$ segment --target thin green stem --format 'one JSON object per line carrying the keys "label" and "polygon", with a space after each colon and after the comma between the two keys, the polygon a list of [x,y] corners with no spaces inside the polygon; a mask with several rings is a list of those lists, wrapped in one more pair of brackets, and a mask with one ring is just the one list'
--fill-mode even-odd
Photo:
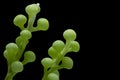
{"label": "thin green stem", "polygon": [[47,74],[47,70],[48,69],[44,68],[44,74],[42,80],[46,80],[48,73]]}
{"label": "thin green stem", "polygon": [[13,80],[13,77],[16,75],[13,73],[7,73],[6,78],[5,76],[5,80]]}
{"label": "thin green stem", "polygon": [[27,40],[28,41],[24,40],[26,41],[22,41],[22,45],[19,50],[17,54],[17,59],[18,61],[21,57],[29,41]]}
{"label": "thin green stem", "polygon": [[7,74],[5,78],[5,80],[13,80],[14,75],[15,77],[15,73],[13,73],[10,69],[10,65],[8,65],[8,70]]}
{"label": "thin green stem", "polygon": [[33,30],[33,26],[36,18],[36,15],[32,16],[34,17],[29,16],[28,24],[27,29],[31,31]]}

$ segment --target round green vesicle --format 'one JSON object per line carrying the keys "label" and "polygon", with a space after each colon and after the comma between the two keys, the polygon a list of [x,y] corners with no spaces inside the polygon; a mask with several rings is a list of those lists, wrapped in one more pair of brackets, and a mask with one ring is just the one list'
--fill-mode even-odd
{"label": "round green vesicle", "polygon": [[16,61],[16,53],[9,53],[6,49],[3,54],[6,59],[8,64],[10,64],[14,61]]}
{"label": "round green vesicle", "polygon": [[19,48],[21,48],[22,44],[21,43],[23,39],[21,36],[18,36],[15,41]]}
{"label": "round green vesicle", "polygon": [[58,70],[56,70],[51,73],[54,73],[59,76],[60,74]]}
{"label": "round green vesicle", "polygon": [[12,72],[16,73],[24,71],[23,70],[23,65],[20,61],[16,61],[11,64],[11,68]]}
{"label": "round green vesicle", "polygon": [[48,74],[47,80],[59,80],[59,76],[58,75],[54,73],[49,73],[51,74]]}
{"label": "round green vesicle", "polygon": [[24,53],[24,57],[23,64],[26,64],[30,62],[34,62],[36,58],[35,53],[32,51],[27,51]]}
{"label": "round green vesicle", "polygon": [[18,53],[18,46],[14,43],[10,43],[6,45],[6,49],[9,54],[9,55],[13,56],[16,55],[17,51]]}
{"label": "round green vesicle", "polygon": [[14,25],[18,26],[22,31],[24,29],[24,25],[27,21],[27,20],[26,16],[25,16],[21,14],[20,14],[16,16],[13,21]]}
{"label": "round green vesicle", "polygon": [[23,30],[20,32],[20,36],[25,39],[29,39],[33,36],[32,35],[30,31],[26,29],[27,30]]}
{"label": "round green vesicle", "polygon": [[16,60],[16,53],[9,53],[6,49],[3,54],[4,54],[4,56],[6,59],[8,64],[10,64],[14,61]]}
{"label": "round green vesicle", "polygon": [[72,69],[73,65],[73,60],[69,57],[64,57],[62,60],[62,65],[61,63],[60,67],[68,69]]}
{"label": "round green vesicle", "polygon": [[8,53],[6,49],[3,54],[6,59],[7,59],[8,63],[12,61],[11,59],[14,59],[12,58],[13,56],[9,54]]}
{"label": "round green vesicle", "polygon": [[71,41],[71,51],[76,52],[78,52],[80,48],[80,46],[78,42],[76,41]]}
{"label": "round green vesicle", "polygon": [[48,30],[49,26],[49,24],[48,20],[44,18],[39,18],[41,19],[38,19],[37,23],[37,27],[35,27],[39,30],[45,30],[43,31]]}
{"label": "round green vesicle", "polygon": [[31,4],[27,6],[26,6],[25,10],[27,14],[31,17],[39,13],[40,12],[40,8],[39,3],[35,4]]}
{"label": "round green vesicle", "polygon": [[48,55],[54,59],[57,57],[58,53],[53,47],[50,47],[48,50]]}
{"label": "round green vesicle", "polygon": [[76,32],[75,31],[71,29],[68,29],[64,31],[63,36],[64,37],[66,41],[72,41],[76,39]]}
{"label": "round green vesicle", "polygon": [[46,68],[50,68],[48,67],[52,66],[53,62],[54,61],[50,58],[43,58],[41,61],[42,65]]}
{"label": "round green vesicle", "polygon": [[63,41],[59,40],[55,40],[57,41],[53,42],[52,47],[58,51],[59,52],[61,52],[63,49],[65,45]]}
{"label": "round green vesicle", "polygon": [[6,49],[3,53],[4,56],[7,60],[8,56],[8,53]]}

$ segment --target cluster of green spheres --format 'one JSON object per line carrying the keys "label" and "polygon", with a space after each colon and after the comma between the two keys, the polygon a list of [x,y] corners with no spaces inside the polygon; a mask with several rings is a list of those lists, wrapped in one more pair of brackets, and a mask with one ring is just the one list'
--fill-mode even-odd
{"label": "cluster of green spheres", "polygon": [[[76,36],[76,32],[72,29],[68,29],[64,31],[63,36],[66,41],[65,43],[61,40],[57,40],[53,42],[52,46],[48,49],[48,54],[50,57],[43,58],[41,61],[41,62],[44,67],[44,75],[42,80],[59,80],[59,74],[58,74],[60,69],[64,69],[62,68],[68,69],[72,69],[73,65],[73,61],[70,57],[66,56],[67,53],[72,52],[78,52],[80,48],[80,46],[78,42],[76,40],[75,42]],[[57,70],[57,74],[56,72]]]}
{"label": "cluster of green spheres", "polygon": [[[35,18],[36,20],[36,16],[40,11],[40,6],[37,4],[32,4],[28,5],[25,9],[25,10],[28,15],[28,20],[27,17],[25,15],[21,14],[17,15],[14,19],[13,21],[14,25],[18,26],[21,30],[26,29],[27,29],[32,32],[33,32],[41,30],[45,31],[48,30],[49,26],[49,23],[47,19],[43,18],[39,18],[37,21],[37,26],[36,27],[32,26],[34,25]],[[28,24],[26,27],[25,24]]]}
{"label": "cluster of green spheres", "polygon": [[[4,57],[6,58],[8,65],[8,70],[7,74],[5,78],[5,80],[13,80],[13,77],[18,73],[23,71],[24,67],[24,65],[25,65],[31,62],[34,62],[36,58],[35,53],[32,51],[25,51],[25,49],[28,43],[29,43],[29,39],[33,38],[32,37],[32,32],[39,31],[41,30],[44,31],[48,30],[49,26],[49,23],[47,19],[43,18],[39,18],[37,21],[37,25],[36,27],[32,26],[34,25],[35,18],[36,20],[36,15],[40,12],[40,8],[39,4],[31,4],[27,6],[26,6],[25,10],[28,15],[28,17],[26,17],[26,16],[22,14],[18,14],[14,19],[13,21],[14,25],[20,28],[21,30],[20,34],[15,40],[15,42],[11,42],[7,44],[4,52]],[[22,61],[21,58],[23,55],[24,57],[24,58]],[[27,26],[24,25],[27,24]]]}
{"label": "cluster of green spheres", "polygon": [[[49,26],[49,23],[47,19],[43,18],[39,18],[37,21],[37,25],[35,27],[34,25],[34,21],[35,23],[36,16],[40,11],[41,10],[39,4],[31,4],[27,6],[26,6],[25,10],[28,15],[28,17],[22,14],[17,15],[14,19],[13,21],[14,25],[20,28],[21,30],[20,34],[15,40],[15,42],[12,42],[7,44],[4,52],[4,57],[6,58],[8,65],[8,70],[7,74],[5,78],[5,80],[13,80],[13,77],[18,73],[23,71],[25,65],[36,60],[36,57],[34,52],[29,50],[30,51],[25,51],[25,49],[28,43],[29,43],[29,39],[33,38],[32,37],[32,32],[40,31],[40,30],[44,31],[48,30]],[[68,29],[63,32],[63,36],[66,41],[66,42],[61,41],[63,40],[58,40],[54,41],[50,48],[48,49],[48,53],[49,57],[46,57],[41,60],[41,64],[43,65],[44,69],[43,77],[42,80],[59,80],[60,75],[59,70],[64,68],[67,69],[72,69],[73,67],[73,60],[68,56],[66,56],[67,53],[72,52],[78,52],[80,49],[80,45],[76,40],[77,35],[75,31],[72,29]],[[21,58],[23,55],[24,57],[24,59],[22,61]],[[24,25],[27,24],[27,26]]]}
{"label": "cluster of green spheres", "polygon": [[[26,51],[24,52],[25,49],[27,44],[28,44],[29,40],[31,37],[31,32],[28,30],[22,30],[20,34],[21,35],[17,37],[15,43],[12,42],[7,44],[6,47],[6,48],[4,52],[4,57],[6,58],[8,66],[8,70],[5,80],[12,80],[12,79],[15,75],[16,74],[23,71],[25,63],[26,64],[32,62],[34,62],[36,58],[35,53],[32,51]],[[22,56],[23,55],[24,55],[24,59],[22,61],[20,60]]]}

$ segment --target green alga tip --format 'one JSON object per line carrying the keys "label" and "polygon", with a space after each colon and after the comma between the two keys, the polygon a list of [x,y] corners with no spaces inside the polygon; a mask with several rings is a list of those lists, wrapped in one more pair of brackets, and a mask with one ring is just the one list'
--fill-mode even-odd
{"label": "green alga tip", "polygon": [[41,4],[37,3],[38,4],[33,3],[35,4],[31,4],[27,6],[26,6],[25,10],[26,12],[29,16],[33,16],[40,12],[40,6],[39,5]]}

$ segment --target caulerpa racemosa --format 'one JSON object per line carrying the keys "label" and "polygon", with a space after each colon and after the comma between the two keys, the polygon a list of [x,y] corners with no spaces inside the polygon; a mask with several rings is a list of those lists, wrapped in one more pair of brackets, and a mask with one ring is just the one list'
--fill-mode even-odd
{"label": "caulerpa racemosa", "polygon": [[[29,50],[30,51],[25,51],[25,49],[29,41],[32,37],[32,32],[40,31],[44,31],[48,30],[49,26],[49,21],[47,19],[43,18],[39,18],[37,21],[37,26],[33,26],[34,22],[35,22],[36,16],[40,11],[41,9],[39,4],[38,3],[36,4],[31,4],[25,7],[25,10],[28,15],[28,17],[22,14],[17,15],[14,19],[13,21],[14,25],[20,28],[21,30],[20,34],[15,40],[15,42],[11,42],[7,44],[3,53],[4,57],[6,58],[8,67],[8,71],[6,75],[5,80],[13,80],[14,76],[18,73],[23,71],[25,65],[36,60],[36,56],[34,52]],[[41,60],[41,64],[43,65],[44,69],[43,76],[42,80],[58,80],[60,79],[60,75],[59,70],[64,68],[67,69],[72,69],[73,65],[73,60],[68,56],[66,56],[67,53],[72,52],[78,52],[80,49],[80,45],[76,40],[77,35],[75,31],[72,29],[68,29],[63,32],[63,38],[67,41],[65,42],[61,41],[63,40],[57,40],[53,42],[51,46],[48,50],[48,53],[49,57],[46,57]],[[22,61],[20,60],[23,55],[24,57],[24,59]],[[27,26],[25,26],[25,23],[27,23]]]}

